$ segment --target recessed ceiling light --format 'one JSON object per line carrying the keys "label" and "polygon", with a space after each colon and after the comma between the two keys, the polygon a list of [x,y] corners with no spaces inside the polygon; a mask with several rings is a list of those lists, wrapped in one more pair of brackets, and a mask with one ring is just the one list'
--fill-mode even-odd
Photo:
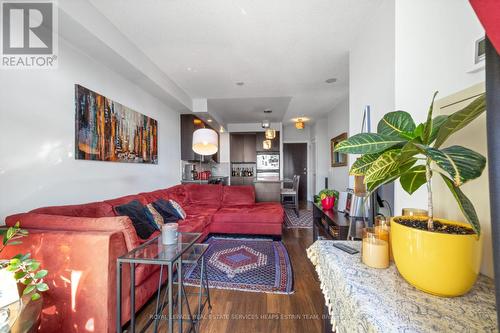
{"label": "recessed ceiling light", "polygon": [[242,86],[244,85],[244,82],[240,81],[235,83],[237,84],[235,85]]}
{"label": "recessed ceiling light", "polygon": [[212,119],[207,119],[207,122],[211,123],[212,121]]}
{"label": "recessed ceiling light", "polygon": [[268,114],[272,113],[272,110],[270,109],[266,109],[265,108],[264,113]]}
{"label": "recessed ceiling light", "polygon": [[325,82],[331,84],[329,83],[333,83],[337,82],[337,78],[327,78],[329,79],[325,80]]}

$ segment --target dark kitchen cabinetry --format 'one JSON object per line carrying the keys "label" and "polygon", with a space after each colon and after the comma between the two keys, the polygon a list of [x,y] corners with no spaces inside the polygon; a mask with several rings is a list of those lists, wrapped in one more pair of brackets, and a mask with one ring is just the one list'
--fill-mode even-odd
{"label": "dark kitchen cabinetry", "polygon": [[276,136],[275,138],[271,140],[272,144],[271,149],[265,150],[263,147],[263,141],[266,140],[265,137],[265,133],[263,132],[258,132],[256,135],[256,151],[259,152],[279,152],[280,150],[280,132],[276,130]]}
{"label": "dark kitchen cabinetry", "polygon": [[256,149],[255,151],[256,143],[256,136],[253,132],[252,134],[231,134],[230,139],[230,158],[231,162],[237,162],[256,163]]}
{"label": "dark kitchen cabinetry", "polygon": [[181,160],[188,161],[200,161],[200,159],[206,162],[212,160],[218,163],[219,159],[219,150],[216,154],[209,156],[201,156],[197,154],[192,150],[192,146],[193,132],[198,129],[203,128],[212,128],[197,117],[191,114],[180,114],[181,134]]}

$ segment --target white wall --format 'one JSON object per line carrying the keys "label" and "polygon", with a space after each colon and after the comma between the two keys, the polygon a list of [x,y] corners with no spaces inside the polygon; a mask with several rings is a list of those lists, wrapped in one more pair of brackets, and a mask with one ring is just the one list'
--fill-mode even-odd
{"label": "white wall", "polygon": [[[360,133],[362,124],[363,111],[366,105],[371,105],[371,125],[372,131],[376,131],[376,125],[385,113],[394,110],[395,102],[395,0],[384,0],[379,7],[365,23],[350,52],[349,87],[349,135],[354,135]],[[349,155],[349,167],[355,161],[355,156]],[[353,187],[353,177],[350,177],[350,187]]]}
{"label": "white wall", "polygon": [[[433,92],[439,90],[438,99],[469,87],[485,80],[484,70],[468,73],[473,69],[478,69],[474,64],[474,55],[475,41],[484,35],[484,31],[468,1],[464,0],[442,0],[438,1],[426,0],[415,1],[409,0],[397,0],[396,5],[396,24],[395,101],[396,108],[409,111],[418,122],[424,121]],[[476,209],[483,208],[478,214],[482,219],[484,239],[484,252],[481,272],[493,277],[491,239],[489,225],[489,212],[476,202]],[[403,207],[426,207],[427,193],[424,187],[410,197],[397,183],[395,190],[395,211],[400,212]],[[483,147],[478,147],[478,141],[484,136],[480,135],[475,137],[471,136],[464,142],[456,143],[482,151],[486,151],[484,137],[481,143]],[[459,214],[452,197],[448,197],[452,205],[448,209],[464,220],[463,215]],[[473,181],[462,188],[467,193],[467,187],[481,186],[481,181]],[[482,200],[476,197],[471,197],[472,201]],[[486,194],[484,200],[490,199]]]}
{"label": "white wall", "polygon": [[[312,140],[314,140],[316,152],[315,151],[316,159],[316,193],[325,188],[325,178],[329,176],[330,160],[330,140],[328,137],[328,118],[324,117],[316,120],[314,127]],[[329,185],[330,189],[331,187],[330,183]]]}
{"label": "white wall", "polygon": [[[4,221],[5,216],[18,212],[24,212],[40,206],[80,203],[104,199],[166,187],[178,183],[180,178],[179,169],[180,149],[179,115],[136,85],[75,49],[61,38],[59,44],[59,68],[55,70],[18,70],[2,71],[0,78],[0,184],[0,221]],[[75,125],[74,86],[75,82],[157,120],[159,128],[159,165],[131,164],[74,160]]]}
{"label": "white wall", "polygon": [[[348,132],[349,126],[349,101],[347,98],[341,102],[329,113],[327,118],[328,122],[328,141],[337,136],[345,132]],[[329,171],[328,175],[329,179],[329,187],[343,192],[349,185],[349,166],[339,167],[331,167],[331,156],[328,156],[329,160],[329,164],[328,167]],[[331,148],[329,142],[329,150]]]}
{"label": "white wall", "polygon": [[294,124],[291,124],[283,125],[283,141],[286,142],[309,142],[310,138],[311,138],[310,131],[311,125],[306,123],[305,128],[300,130],[296,129]]}
{"label": "white wall", "polygon": [[[399,0],[396,4],[396,44],[395,83],[396,90],[395,101],[396,108],[410,112],[418,123],[424,120],[434,91],[439,91],[438,99],[468,87],[484,80],[484,70],[473,73],[468,73],[473,67],[475,40],[484,35],[484,31],[467,0],[442,0],[438,1],[426,0],[417,1],[407,0]],[[403,207],[426,206],[426,190],[422,188],[410,197],[397,183],[395,191],[395,211],[400,212]]]}

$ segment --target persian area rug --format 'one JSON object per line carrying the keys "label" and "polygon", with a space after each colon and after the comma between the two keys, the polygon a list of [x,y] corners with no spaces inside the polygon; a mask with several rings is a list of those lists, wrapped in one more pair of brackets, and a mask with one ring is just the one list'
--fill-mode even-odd
{"label": "persian area rug", "polygon": [[285,211],[285,228],[313,228],[313,212],[308,210],[299,210],[299,218],[297,216],[294,209],[287,208]]}
{"label": "persian area rug", "polygon": [[[282,242],[269,239],[225,238],[219,237],[212,237],[204,242],[210,245],[204,256],[210,288],[283,294],[293,294],[293,272],[287,250]],[[199,286],[200,268],[200,263],[186,268],[184,284],[189,285]]]}

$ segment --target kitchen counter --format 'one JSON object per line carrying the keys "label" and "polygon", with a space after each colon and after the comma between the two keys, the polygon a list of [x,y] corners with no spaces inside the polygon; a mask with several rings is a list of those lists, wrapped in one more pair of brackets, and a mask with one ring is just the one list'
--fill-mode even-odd
{"label": "kitchen counter", "polygon": [[253,181],[253,183],[283,183],[292,182],[292,180],[290,179],[274,179],[276,180],[268,179],[256,179],[256,177]]}
{"label": "kitchen counter", "polygon": [[210,181],[220,179],[222,180],[223,185],[227,185],[228,183],[228,176],[212,176],[208,179],[210,180],[191,180],[183,179],[181,180],[181,184],[192,184],[190,183],[197,184],[208,184],[209,182]]}

